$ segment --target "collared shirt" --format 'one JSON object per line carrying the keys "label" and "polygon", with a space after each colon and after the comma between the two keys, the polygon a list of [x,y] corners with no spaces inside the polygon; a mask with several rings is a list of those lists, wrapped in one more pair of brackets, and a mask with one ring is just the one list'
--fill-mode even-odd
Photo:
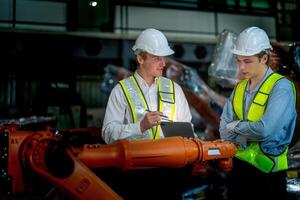
{"label": "collared shirt", "polygon": [[[260,142],[263,151],[269,154],[276,155],[280,154],[291,141],[294,131],[297,115],[295,107],[294,96],[290,81],[285,78],[277,81],[270,94],[264,114],[260,120],[256,122],[252,122],[245,120],[238,121],[237,117],[234,113],[232,104],[233,92],[223,108],[223,112],[221,116],[220,129],[219,129],[222,139],[229,140],[245,148],[250,142]],[[273,71],[269,68],[266,73],[263,79],[251,92],[249,89],[249,83],[247,86],[244,99],[244,118],[248,115],[248,111],[254,97],[265,80]]]}
{"label": "collared shirt", "polygon": [[[130,108],[127,102],[124,94],[120,85],[118,83],[113,89],[110,95],[106,109],[105,115],[102,128],[102,137],[106,143],[111,143],[119,139],[122,139],[130,137],[134,135],[142,135],[140,127],[140,123],[142,119],[138,119],[138,123],[129,123],[131,118],[132,118]],[[175,99],[175,104],[174,121],[178,121],[191,122],[191,115],[189,107],[186,99],[181,87],[176,83],[174,81]],[[158,106],[157,103],[157,77],[153,84],[149,87],[145,80],[144,80],[136,71],[134,75],[144,95],[150,110],[153,111],[157,111]],[[160,133],[161,137],[163,137],[163,133]]]}

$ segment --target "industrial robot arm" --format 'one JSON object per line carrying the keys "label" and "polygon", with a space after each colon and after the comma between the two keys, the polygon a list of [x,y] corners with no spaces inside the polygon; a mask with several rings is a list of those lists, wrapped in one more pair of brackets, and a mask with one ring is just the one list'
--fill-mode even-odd
{"label": "industrial robot arm", "polygon": [[223,170],[228,170],[232,167],[231,159],[234,155],[236,151],[235,145],[231,143],[223,141],[206,142],[198,139],[187,139],[180,137],[168,138],[157,140],[147,140],[133,141],[121,140],[115,143],[107,145],[95,144],[86,144],[81,147],[75,147],[66,143],[62,137],[53,133],[49,130],[34,132],[30,132],[18,131],[14,128],[1,127],[0,135],[3,141],[7,139],[8,145],[8,166],[7,174],[12,180],[12,193],[23,192],[27,190],[26,182],[23,177],[24,171],[31,171],[40,175],[48,180],[66,195],[72,199],[105,199],[116,200],[122,198],[117,194],[88,168],[105,168],[109,167],[116,168],[123,170],[131,170],[135,169],[161,167],[179,168],[191,163],[200,162],[217,159]]}
{"label": "industrial robot arm", "polygon": [[91,168],[115,167],[124,170],[128,170],[146,168],[160,167],[179,168],[191,163],[218,159],[221,161],[229,159],[234,156],[236,149],[235,145],[231,143],[219,140],[206,142],[199,139],[188,139],[180,137],[171,137],[158,140],[145,140],[133,141],[121,140],[109,145],[84,145],[82,150],[77,154],[77,158],[83,162],[86,165]]}

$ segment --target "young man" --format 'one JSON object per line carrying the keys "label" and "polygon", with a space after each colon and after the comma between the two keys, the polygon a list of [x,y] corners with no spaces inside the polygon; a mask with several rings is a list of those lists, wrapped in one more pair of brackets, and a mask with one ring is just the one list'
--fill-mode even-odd
{"label": "young man", "polygon": [[191,116],[188,104],[181,87],[173,81],[163,77],[162,76],[165,65],[165,56],[175,53],[169,46],[166,37],[160,31],[150,28],[143,31],[138,37],[132,49],[135,53],[138,67],[134,75],[119,82],[111,92],[108,102],[102,129],[102,136],[106,143],[111,143],[119,139],[141,139],[145,138],[150,139],[156,139],[164,137],[159,124],[163,120],[182,121],[191,122]]}
{"label": "young man", "polygon": [[[175,53],[169,46],[166,37],[159,31],[150,27],[139,34],[132,49],[136,56],[138,67],[134,75],[121,81],[115,86],[110,95],[107,106],[102,129],[102,137],[106,143],[112,143],[117,140],[122,139],[158,139],[164,137],[163,133],[160,128],[160,122],[166,120],[191,122],[191,116],[188,104],[181,87],[173,81],[162,76],[165,65],[165,56]],[[110,174],[109,181],[114,180],[114,188],[116,192],[126,199],[142,199],[146,200],[159,199],[171,199],[178,200],[182,198],[182,190],[181,186],[183,178],[182,171],[175,169],[169,169],[157,168],[159,169],[138,170],[125,173],[114,171]],[[128,180],[131,180],[129,184]]]}
{"label": "young man", "polygon": [[230,200],[241,199],[285,199],[286,195],[286,174],[284,170],[288,169],[287,157],[288,145],[290,144],[294,131],[296,119],[295,100],[295,89],[293,84],[286,78],[273,72],[268,65],[271,46],[269,39],[264,30],[256,27],[249,27],[240,33],[237,39],[236,45],[232,51],[236,55],[238,70],[243,79],[239,82],[225,105],[221,116],[220,129],[221,138],[236,143],[239,149],[233,161],[233,169],[228,178],[229,183],[228,188],[228,195]]}

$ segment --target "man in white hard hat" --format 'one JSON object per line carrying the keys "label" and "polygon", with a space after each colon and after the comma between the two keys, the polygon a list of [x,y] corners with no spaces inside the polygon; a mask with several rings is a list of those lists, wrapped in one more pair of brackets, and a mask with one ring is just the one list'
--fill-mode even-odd
{"label": "man in white hard hat", "polygon": [[160,127],[160,122],[166,120],[191,122],[191,116],[188,104],[184,94],[180,86],[171,80],[163,77],[163,70],[166,64],[165,57],[171,55],[175,52],[170,48],[167,40],[163,33],[153,28],[149,28],[141,32],[136,40],[132,49],[136,56],[136,60],[138,64],[138,68],[134,75],[121,81],[115,86],[110,95],[107,106],[102,129],[102,137],[106,143],[111,143],[119,139],[158,139],[164,137]]}
{"label": "man in white hard hat", "polygon": [[249,27],[242,31],[237,38],[236,44],[232,51],[236,56],[238,70],[243,78],[236,86],[233,92],[225,105],[221,116],[220,129],[221,138],[236,143],[238,147],[238,151],[233,160],[233,169],[228,178],[228,196],[230,200],[241,199],[286,199],[286,169],[288,168],[287,157],[288,145],[290,144],[294,131],[296,119],[295,101],[296,95],[293,83],[281,75],[273,72],[268,65],[271,46],[269,39],[265,31],[257,27]]}
{"label": "man in white hard hat", "polygon": [[[188,104],[184,94],[180,86],[171,80],[162,76],[165,65],[165,56],[175,53],[169,46],[166,37],[159,31],[150,27],[139,34],[132,49],[136,56],[136,60],[138,64],[138,68],[132,76],[121,81],[115,86],[110,95],[107,106],[102,129],[102,137],[106,143],[111,143],[120,139],[158,139],[164,137],[160,127],[160,122],[166,120],[191,122],[191,116]],[[110,179],[114,179],[115,188],[121,188],[120,194],[126,199],[141,199],[145,200],[160,199],[182,199],[182,172],[177,169],[152,169],[141,172],[133,172],[129,174],[118,174],[114,173]],[[124,185],[122,179],[127,181]]]}

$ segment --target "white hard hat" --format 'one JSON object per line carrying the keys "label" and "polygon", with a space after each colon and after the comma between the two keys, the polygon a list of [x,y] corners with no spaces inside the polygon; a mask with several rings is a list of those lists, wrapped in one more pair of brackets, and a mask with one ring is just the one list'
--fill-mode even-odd
{"label": "white hard hat", "polygon": [[232,50],[232,53],[237,55],[246,56],[252,56],[257,54],[263,51],[263,50],[272,49],[269,39],[265,31],[257,27],[249,27],[240,33],[237,39],[236,44]]}
{"label": "white hard hat", "polygon": [[175,52],[169,47],[167,39],[164,35],[164,34],[157,30],[152,28],[149,28],[140,33],[140,34],[136,40],[135,44],[132,48],[134,52],[138,49],[140,49],[156,56],[166,56],[171,55]]}

